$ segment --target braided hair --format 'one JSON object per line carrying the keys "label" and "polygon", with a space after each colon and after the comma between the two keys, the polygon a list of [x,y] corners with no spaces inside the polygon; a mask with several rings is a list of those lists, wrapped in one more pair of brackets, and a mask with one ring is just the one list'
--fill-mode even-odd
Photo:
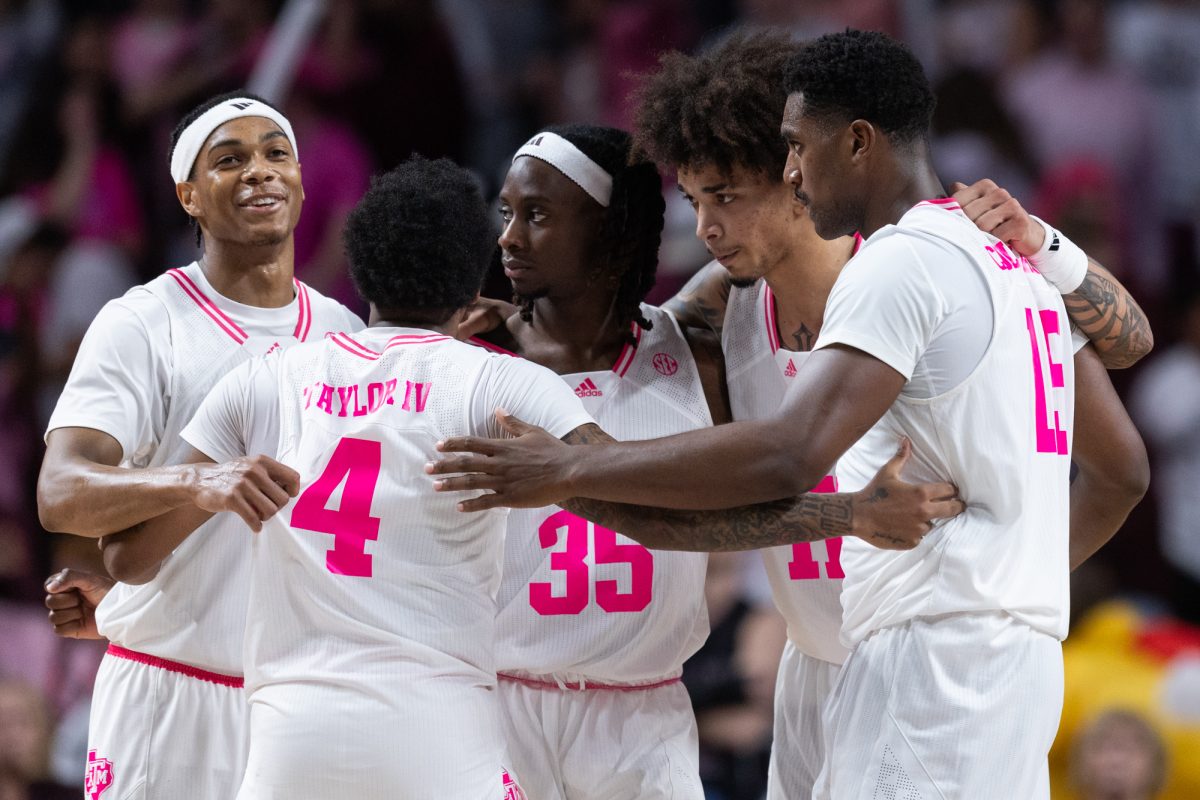
{"label": "braided hair", "polygon": [[[641,312],[640,305],[655,282],[665,207],[660,176],[654,164],[644,159],[631,159],[631,136],[616,128],[592,125],[573,124],[551,126],[543,130],[562,136],[612,176],[612,195],[595,239],[595,279],[608,278],[616,282],[615,312],[617,325],[626,330],[630,344],[635,340],[629,323],[635,323],[645,330],[653,326]],[[524,320],[532,321],[533,299],[518,295],[514,299]]]}

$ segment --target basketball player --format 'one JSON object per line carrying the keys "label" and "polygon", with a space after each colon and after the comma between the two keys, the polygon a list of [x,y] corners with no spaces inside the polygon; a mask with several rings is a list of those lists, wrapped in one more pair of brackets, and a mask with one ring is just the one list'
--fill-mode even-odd
{"label": "basketball player", "polygon": [[[497,638],[500,692],[512,760],[529,795],[542,798],[701,797],[695,724],[687,693],[679,682],[682,663],[701,645],[708,633],[703,590],[707,556],[699,553],[651,552],[612,529],[593,524],[557,506],[512,512],[509,521]],[[533,136],[516,154],[500,195],[502,262],[522,309],[489,338],[505,350],[549,367],[559,374],[605,431],[625,440],[664,435],[728,421],[716,343],[708,332],[682,330],[669,314],[641,302],[653,283],[663,214],[661,179],[651,162],[630,162],[630,135],[612,128],[577,125],[547,129]]]}
{"label": "basketball player", "polygon": [[[304,200],[297,149],[288,119],[263,100],[237,93],[213,98],[186,115],[172,137],[171,174],[181,206],[198,225],[205,252],[199,262],[168,272],[105,306],[90,327],[48,427],[47,450],[38,485],[39,512],[46,529],[96,538],[114,534],[174,508],[194,505],[219,514],[171,554],[169,547],[151,559],[135,548],[105,554],[109,569],[129,583],[117,583],[94,611],[99,630],[112,643],[97,675],[91,713],[86,797],[190,797],[228,800],[236,791],[245,763],[247,709],[242,688],[242,636],[248,587],[248,546],[244,525],[258,526],[295,492],[295,472],[269,459],[255,458],[219,465],[179,465],[185,447],[178,434],[216,379],[253,355],[362,325],[353,314],[292,278],[292,236]],[[58,575],[50,591],[70,589],[77,579]],[[95,599],[96,587],[84,575],[83,595]]]}
{"label": "basketball player", "polygon": [[[452,338],[467,306],[476,298],[494,244],[485,204],[471,175],[447,160],[432,162],[416,157],[375,181],[348,219],[344,233],[353,281],[372,306],[370,327],[355,336],[342,334],[244,365],[219,382],[182,435],[196,447],[188,459],[232,460],[253,452],[275,453],[299,470],[302,491],[293,505],[268,522],[255,547],[246,652],[251,710],[250,756],[239,798],[498,798],[519,793],[505,772],[493,650],[507,511],[463,519],[450,498],[431,493],[422,471],[438,440],[451,435],[500,433],[491,411],[498,404],[520,407],[567,440],[584,440],[596,427],[567,383],[530,361],[492,353]],[[191,527],[187,512],[148,522],[147,530]]]}
{"label": "basketball player", "polygon": [[[787,149],[777,142],[778,125],[787,97],[783,84],[785,63],[802,48],[786,35],[766,33],[732,38],[701,57],[672,52],[648,78],[640,97],[634,146],[676,174],[679,188],[697,211],[697,234],[718,259],[704,268],[666,307],[685,324],[710,326],[722,339],[733,418],[758,420],[774,412],[811,351],[820,329],[829,292],[859,240],[847,237],[826,241],[817,236],[805,210],[782,175]],[[787,621],[789,638],[778,672],[768,797],[782,799],[810,796],[822,762],[820,711],[847,651],[838,640],[841,618],[840,539],[765,549],[763,555],[775,602]],[[969,201],[991,214],[983,223],[995,225],[993,209],[1009,200],[992,182],[980,182]],[[1141,339],[1127,334],[1121,341],[1103,340],[1113,356],[1124,360]],[[1023,212],[1018,205],[1003,217],[1004,225],[1015,226]],[[1001,239],[1021,238],[1007,228],[996,232]],[[836,488],[836,470],[821,483]],[[1082,544],[1094,550],[1102,541]],[[1129,313],[1141,315],[1134,302]]]}
{"label": "basketball player", "polygon": [[[789,149],[787,174],[823,239],[863,232],[867,242],[834,283],[816,343],[775,415],[649,442],[566,449],[510,416],[506,428],[525,434],[511,443],[449,440],[443,450],[485,452],[488,457],[448,456],[429,471],[467,474],[440,481],[440,490],[485,489],[492,493],[460,503],[464,511],[582,497],[684,508],[766,503],[740,512],[741,522],[691,539],[772,543],[780,513],[798,501],[768,502],[819,483],[837,458],[839,482],[854,487],[890,455],[900,434],[913,441],[912,474],[957,482],[969,507],[907,552],[891,552],[851,540],[843,545],[843,641],[852,648],[825,713],[826,755],[818,796],[863,797],[904,789],[926,797],[1048,797],[1045,761],[1061,701],[1060,639],[1065,634],[1068,562],[1068,501],[1074,513],[1070,524],[1117,525],[1144,489],[1144,475],[1122,494],[1117,513],[1099,520],[1087,510],[1098,498],[1097,483],[1077,481],[1067,499],[1075,378],[1062,297],[1021,257],[974,227],[955,201],[946,199],[929,162],[928,127],[933,98],[919,64],[906,49],[884,36],[851,31],[819,39],[792,60],[783,130]],[[1059,236],[1034,255],[1044,272],[1066,259],[1077,276],[1087,272],[1087,258]],[[1087,432],[1118,426],[1119,402],[1089,402]],[[830,502],[824,511],[831,527],[859,528],[854,502]],[[675,515],[651,541],[687,542]],[[1099,359],[1085,350],[1079,377],[1091,380]],[[588,514],[589,502],[566,504]]]}

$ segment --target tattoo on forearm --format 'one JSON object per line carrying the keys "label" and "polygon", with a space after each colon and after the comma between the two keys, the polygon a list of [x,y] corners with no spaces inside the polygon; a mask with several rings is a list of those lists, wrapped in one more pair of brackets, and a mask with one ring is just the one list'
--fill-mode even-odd
{"label": "tattoo on forearm", "polygon": [[586,445],[610,443],[617,441],[594,423],[586,423],[571,431],[562,437],[562,441],[571,445]]}
{"label": "tattoo on forearm", "polygon": [[820,540],[850,534],[853,520],[852,494],[808,494],[795,498],[719,511],[684,511],[573,498],[562,505],[574,513],[622,533],[653,549],[709,552],[746,550]]}
{"label": "tattoo on forearm", "polygon": [[1107,270],[1091,261],[1084,281],[1076,291],[1064,297],[1067,312],[1074,324],[1092,341],[1105,364],[1109,368],[1130,366],[1148,352],[1152,345],[1152,336],[1149,324],[1144,313],[1132,296],[1123,290]]}

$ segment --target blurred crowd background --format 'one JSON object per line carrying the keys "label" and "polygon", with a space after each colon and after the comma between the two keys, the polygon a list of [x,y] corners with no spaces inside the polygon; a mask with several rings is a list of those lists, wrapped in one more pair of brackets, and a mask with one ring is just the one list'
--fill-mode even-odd
{"label": "blurred crowd background", "polygon": [[[848,27],[881,29],[911,44],[937,87],[934,154],[945,182],[993,178],[1112,270],[1139,298],[1155,327],[1157,349],[1138,367],[1112,375],[1152,451],[1152,491],[1111,544],[1073,577],[1073,630],[1065,648],[1067,687],[1062,729],[1052,755],[1056,799],[1200,798],[1200,512],[1200,391],[1200,2],[1192,0],[247,0],[0,0],[0,800],[77,796],[83,769],[88,697],[102,644],[55,640],[41,608],[42,580],[63,565],[100,569],[92,542],[47,534],[37,523],[34,488],[46,422],[86,327],[103,303],[136,284],[196,257],[195,243],[168,176],[168,135],[181,115],[201,99],[251,83],[281,101],[298,134],[307,200],[296,236],[296,274],[322,291],[361,309],[345,276],[339,229],[374,172],[389,168],[414,151],[470,165],[494,194],[513,151],[542,125],[569,120],[629,127],[632,89],[665,49],[702,50],[738,28],[778,27],[805,38]],[[700,723],[706,785],[713,800],[757,800],[763,793],[775,668],[785,635],[755,556],[714,556],[707,591],[714,635],[685,671]],[[665,178],[668,218],[654,300],[666,299],[704,260],[691,213]],[[288,15],[305,46],[288,51],[277,35]],[[503,276],[493,276],[490,293],[505,297]]]}

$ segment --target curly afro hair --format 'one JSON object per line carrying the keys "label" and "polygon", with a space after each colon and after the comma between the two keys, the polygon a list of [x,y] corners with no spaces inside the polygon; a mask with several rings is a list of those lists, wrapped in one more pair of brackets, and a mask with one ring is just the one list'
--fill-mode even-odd
{"label": "curly afro hair", "polygon": [[343,235],[350,274],[361,296],[382,312],[404,311],[406,317],[441,324],[473,300],[481,285],[495,239],[487,207],[475,176],[448,159],[429,160],[414,155],[391,171],[372,178],[370,188],[348,216]]}
{"label": "curly afro hair", "polygon": [[[258,95],[242,90],[235,90],[212,97],[195,107],[186,114],[171,132],[168,156],[168,166],[184,130],[206,112],[223,102],[236,98],[246,98],[260,102],[277,111],[282,112],[276,105]],[[189,224],[194,228],[197,248],[201,245],[202,234],[196,219],[188,215]],[[195,173],[194,163],[189,172],[189,180],[194,179]]]}
{"label": "curly afro hair", "polygon": [[857,119],[867,120],[898,141],[909,142],[927,139],[936,102],[934,94],[920,62],[908,47],[880,32],[849,30],[823,36],[804,47],[786,66],[785,87],[788,93],[803,92],[806,114],[847,122]]}
{"label": "curly afro hair", "polygon": [[672,51],[661,58],[659,70],[647,76],[637,95],[638,105],[635,121],[634,147],[665,168],[698,168],[714,166],[725,174],[739,166],[781,179],[787,151],[780,138],[780,124],[787,97],[783,81],[786,65],[802,48],[785,34],[774,32],[734,35],[711,51],[697,56]]}
{"label": "curly afro hair", "polygon": [[[640,304],[654,285],[665,209],[661,179],[654,164],[644,159],[631,158],[631,136],[623,130],[604,126],[573,124],[546,127],[543,132],[552,132],[566,139],[612,176],[612,195],[601,224],[593,241],[596,278],[608,276],[617,282],[615,305],[617,324],[625,329],[633,321],[646,330],[652,326],[640,311]],[[532,319],[533,300],[518,296],[514,299],[520,307],[522,316],[527,322]],[[629,336],[632,344],[634,338],[631,330]]]}

